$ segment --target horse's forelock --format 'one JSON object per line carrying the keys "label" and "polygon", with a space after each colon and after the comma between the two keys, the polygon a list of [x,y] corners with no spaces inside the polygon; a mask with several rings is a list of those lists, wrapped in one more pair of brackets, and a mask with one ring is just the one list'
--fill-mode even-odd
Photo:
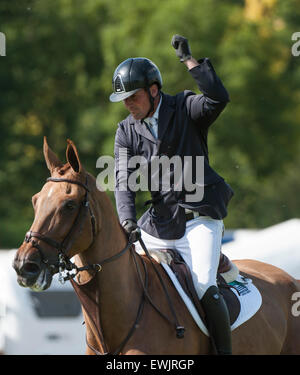
{"label": "horse's forelock", "polygon": [[64,164],[61,168],[57,169],[59,170],[57,171],[60,176],[66,175],[68,172],[72,173],[72,171],[71,167],[69,163]]}
{"label": "horse's forelock", "polygon": [[[67,163],[60,167],[55,169],[52,174],[52,177],[55,177],[62,178],[62,175],[64,178],[77,179],[81,179],[78,177],[80,177],[78,173],[74,172],[72,168],[69,163],[68,161]],[[81,173],[82,177],[82,181],[84,178],[84,173]]]}

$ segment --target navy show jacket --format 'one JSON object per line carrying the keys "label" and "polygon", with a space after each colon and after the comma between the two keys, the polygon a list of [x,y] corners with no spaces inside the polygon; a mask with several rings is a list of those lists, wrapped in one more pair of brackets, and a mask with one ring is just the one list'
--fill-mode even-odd
{"label": "navy show jacket", "polygon": [[[135,120],[131,114],[125,119],[119,123],[115,138],[115,177],[116,181],[115,192],[116,202],[120,223],[127,219],[136,219],[135,199],[136,195],[135,191],[120,189],[123,176],[120,172],[120,149],[126,150],[128,158],[138,155],[143,156],[149,165],[154,155],[160,157],[164,155],[170,158],[179,155],[183,160],[185,156],[190,156],[192,161],[191,168],[192,183],[197,183],[196,176],[196,157],[201,155],[204,159],[204,178],[202,182],[204,194],[198,202],[187,202],[186,195],[193,193],[185,191],[184,187],[179,192],[171,182],[169,190],[151,191],[151,206],[138,221],[139,226],[146,232],[155,237],[165,239],[179,239],[184,235],[186,225],[185,208],[197,211],[203,216],[209,216],[215,219],[223,219],[227,214],[227,205],[233,194],[233,190],[218,173],[210,167],[208,155],[207,138],[209,127],[217,118],[229,101],[229,96],[221,81],[208,58],[199,60],[199,65],[188,71],[195,80],[202,94],[196,94],[190,90],[186,90],[173,96],[162,93],[162,101],[159,112],[158,129],[158,138],[155,139],[146,124],[140,120]],[[150,188],[151,176],[151,168],[148,168],[148,183]],[[135,169],[126,167],[129,176]],[[172,169],[168,172],[172,175]]]}

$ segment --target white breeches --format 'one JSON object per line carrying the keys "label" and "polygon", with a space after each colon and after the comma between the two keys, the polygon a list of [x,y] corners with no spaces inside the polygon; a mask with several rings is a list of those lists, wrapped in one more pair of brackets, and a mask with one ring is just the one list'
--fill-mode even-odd
{"label": "white breeches", "polygon": [[[223,230],[224,228],[223,221],[213,219],[207,216],[205,217],[201,216],[191,220],[187,221],[185,234],[182,238],[175,240],[166,240],[153,237],[142,230],[142,238],[148,250],[156,250],[169,248],[178,250],[190,268],[193,278],[194,284],[200,300],[208,288],[213,285],[216,285],[216,276],[219,263]],[[135,244],[137,252],[142,250],[138,241]]]}

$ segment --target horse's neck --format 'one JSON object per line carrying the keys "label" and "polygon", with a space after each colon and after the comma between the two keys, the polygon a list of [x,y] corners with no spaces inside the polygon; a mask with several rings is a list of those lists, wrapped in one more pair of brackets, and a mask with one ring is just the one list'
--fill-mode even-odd
{"label": "horse's neck", "polygon": [[[97,225],[97,232],[92,246],[86,251],[82,253],[76,263],[80,265],[97,264],[104,260],[108,259],[117,254],[127,246],[127,238],[119,223],[119,221],[111,202],[106,194],[102,192],[96,191],[93,195],[93,201],[92,203]],[[132,269],[133,266],[129,250],[115,260],[110,261],[104,264],[100,275],[101,283],[99,283],[99,288],[104,289],[107,287],[115,290],[115,296],[119,293],[130,294],[134,283],[132,280],[134,272]],[[88,279],[87,273],[83,278]]]}
{"label": "horse's neck", "polygon": [[[97,291],[100,299],[99,310],[101,317],[101,324],[109,348],[113,349],[120,345],[120,337],[125,337],[135,319],[141,296],[141,289],[136,278],[136,272],[130,251],[129,249],[118,258],[104,264],[102,269],[97,275]],[[95,263],[101,263],[102,260],[107,259],[117,254],[127,246],[127,239],[120,225],[117,217],[110,202],[105,202],[101,201],[101,212],[96,219],[101,220],[100,226],[100,230],[97,234],[94,244],[91,248],[80,256],[82,264]]]}

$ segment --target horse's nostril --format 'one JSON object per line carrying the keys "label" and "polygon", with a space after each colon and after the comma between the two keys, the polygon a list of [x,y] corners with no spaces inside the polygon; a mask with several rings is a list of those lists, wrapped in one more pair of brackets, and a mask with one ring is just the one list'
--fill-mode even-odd
{"label": "horse's nostril", "polygon": [[30,274],[34,275],[40,272],[40,267],[35,263],[26,263],[22,268],[22,272],[26,274]]}

